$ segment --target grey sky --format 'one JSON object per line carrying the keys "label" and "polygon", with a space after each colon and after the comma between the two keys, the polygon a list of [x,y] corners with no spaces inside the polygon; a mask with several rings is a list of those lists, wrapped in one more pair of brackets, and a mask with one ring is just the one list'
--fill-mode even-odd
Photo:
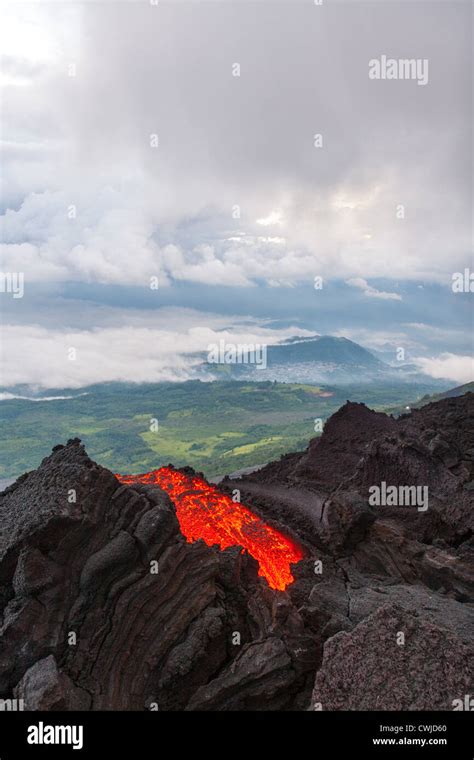
{"label": "grey sky", "polygon": [[[159,276],[160,290],[177,288],[187,309],[186,288],[192,287],[203,328],[212,322],[208,288],[240,289],[249,309],[271,288],[278,292],[276,300],[288,302],[301,329],[309,327],[307,315],[299,317],[297,291],[310,289],[316,275],[333,284],[334,303],[346,301],[346,309],[330,329],[364,333],[369,344],[371,331],[399,334],[402,324],[421,324],[424,314],[417,315],[417,285],[424,285],[436,304],[437,292],[445,293],[445,313],[437,326],[430,308],[427,327],[464,332],[473,324],[464,299],[450,296],[451,274],[472,265],[472,154],[470,2],[266,3],[219,2],[171,3],[162,0],[155,6],[148,3],[5,3],[2,31],[2,158],[4,166],[2,236],[2,271],[25,271],[26,291],[22,306],[4,305],[4,313],[18,343],[26,333],[25,314],[45,331],[46,314],[57,308],[58,329],[64,304],[57,296],[76,287],[76,301],[80,301],[83,287],[114,288],[114,311],[129,309],[126,288],[143,288],[143,314],[147,316],[150,277]],[[428,60],[429,82],[368,79],[369,60],[382,56]],[[36,342],[23,381],[27,382],[40,367],[48,385],[40,347]],[[456,354],[463,342],[453,333],[437,343],[438,354]],[[99,327],[96,308],[85,307],[84,341]],[[418,327],[417,350],[427,356],[433,347]],[[453,374],[465,378],[468,358],[463,350]],[[40,295],[50,291],[51,303],[42,316]],[[314,147],[314,134],[322,134],[322,147]],[[407,341],[414,340],[413,328],[404,328]],[[377,324],[373,324],[374,300],[379,305]],[[357,330],[351,323],[351,307],[357,314]],[[266,318],[282,316],[270,306]],[[394,301],[401,301],[400,313],[394,311]],[[360,318],[366,303],[366,325]]]}

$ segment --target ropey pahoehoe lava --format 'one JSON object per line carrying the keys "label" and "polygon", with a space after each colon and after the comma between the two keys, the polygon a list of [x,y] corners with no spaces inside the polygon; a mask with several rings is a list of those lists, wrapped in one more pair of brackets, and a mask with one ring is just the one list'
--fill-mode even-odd
{"label": "ropey pahoehoe lava", "polygon": [[136,475],[116,475],[122,483],[129,485],[136,483],[158,485],[169,495],[175,506],[181,530],[188,542],[193,542],[202,538],[209,547],[217,543],[222,550],[234,545],[240,545],[259,562],[259,574],[266,579],[271,588],[283,590],[292,582],[291,564],[299,561],[304,555],[302,548],[294,541],[263,521],[248,508],[227,496],[201,478],[189,475],[170,467],[162,467],[148,473]]}

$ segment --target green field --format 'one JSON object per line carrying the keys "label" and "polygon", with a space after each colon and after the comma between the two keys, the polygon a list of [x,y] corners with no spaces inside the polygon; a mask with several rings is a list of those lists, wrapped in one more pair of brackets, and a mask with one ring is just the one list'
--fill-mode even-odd
{"label": "green field", "polygon": [[[412,386],[323,388],[300,384],[190,381],[185,383],[100,385],[81,390],[84,394],[68,400],[45,401],[8,400],[0,402],[1,442],[0,478],[15,477],[38,466],[42,458],[50,453],[52,447],[72,437],[82,438],[90,457],[113,471],[125,474],[143,472],[171,462],[177,466],[190,465],[212,477],[279,458],[283,453],[304,449],[314,434],[314,418],[326,419],[349,398],[354,401],[363,401],[373,408],[379,409],[411,402],[416,394]],[[158,430],[153,429],[152,419],[158,420]]]}

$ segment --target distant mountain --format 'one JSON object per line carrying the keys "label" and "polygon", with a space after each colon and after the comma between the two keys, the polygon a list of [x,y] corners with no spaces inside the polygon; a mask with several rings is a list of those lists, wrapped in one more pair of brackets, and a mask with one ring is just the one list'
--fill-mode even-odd
{"label": "distant mountain", "polygon": [[442,392],[434,393],[427,393],[418,399],[413,401],[408,405],[402,405],[398,404],[394,406],[385,406],[384,411],[388,414],[397,417],[401,415],[405,415],[409,412],[420,409],[428,404],[446,399],[459,397],[469,393],[474,393],[474,382],[470,382],[459,386],[455,387]]}
{"label": "distant mountain", "polygon": [[458,386],[447,391],[434,394],[430,395],[425,395],[416,406],[420,406],[424,404],[443,399],[448,398],[457,397],[469,392],[474,392],[474,382],[470,382],[459,386]]}
{"label": "distant mountain", "polygon": [[446,382],[438,381],[420,374],[414,365],[393,366],[386,363],[362,346],[346,338],[327,335],[315,335],[306,337],[293,337],[280,344],[268,346],[266,350],[266,361],[262,362],[262,356],[258,356],[258,361],[225,361],[221,355],[218,362],[205,360],[203,367],[207,375],[211,374],[215,379],[264,380],[291,383],[346,385],[355,383],[366,384],[390,382],[396,384],[417,383],[431,386],[431,388],[446,387]]}
{"label": "distant mountain", "polygon": [[471,382],[455,387],[446,391],[430,394],[426,394],[411,405],[411,409],[418,409],[430,403],[449,398],[454,398],[469,393],[474,393],[474,382]]}
{"label": "distant mountain", "polygon": [[317,362],[360,367],[383,368],[384,364],[369,351],[358,344],[348,339],[325,335],[302,339],[290,339],[284,343],[268,347],[268,362],[269,366],[276,364]]}

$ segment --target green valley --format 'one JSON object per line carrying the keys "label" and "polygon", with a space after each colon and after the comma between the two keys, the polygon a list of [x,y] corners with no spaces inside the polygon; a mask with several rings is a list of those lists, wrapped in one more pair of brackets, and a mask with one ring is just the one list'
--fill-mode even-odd
{"label": "green valley", "polygon": [[2,457],[0,463],[0,479],[12,478],[38,466],[42,458],[50,453],[52,447],[73,437],[81,437],[90,456],[104,466],[121,473],[139,473],[170,463],[179,466],[189,465],[211,477],[277,459],[284,453],[303,449],[315,434],[315,418],[324,420],[347,400],[363,401],[373,408],[380,409],[407,404],[429,389],[407,385],[355,385],[342,388],[271,382],[213,382],[190,381],[182,383],[141,384],[102,384],[66,393],[76,397],[51,401],[14,399],[3,400],[0,405]]}

